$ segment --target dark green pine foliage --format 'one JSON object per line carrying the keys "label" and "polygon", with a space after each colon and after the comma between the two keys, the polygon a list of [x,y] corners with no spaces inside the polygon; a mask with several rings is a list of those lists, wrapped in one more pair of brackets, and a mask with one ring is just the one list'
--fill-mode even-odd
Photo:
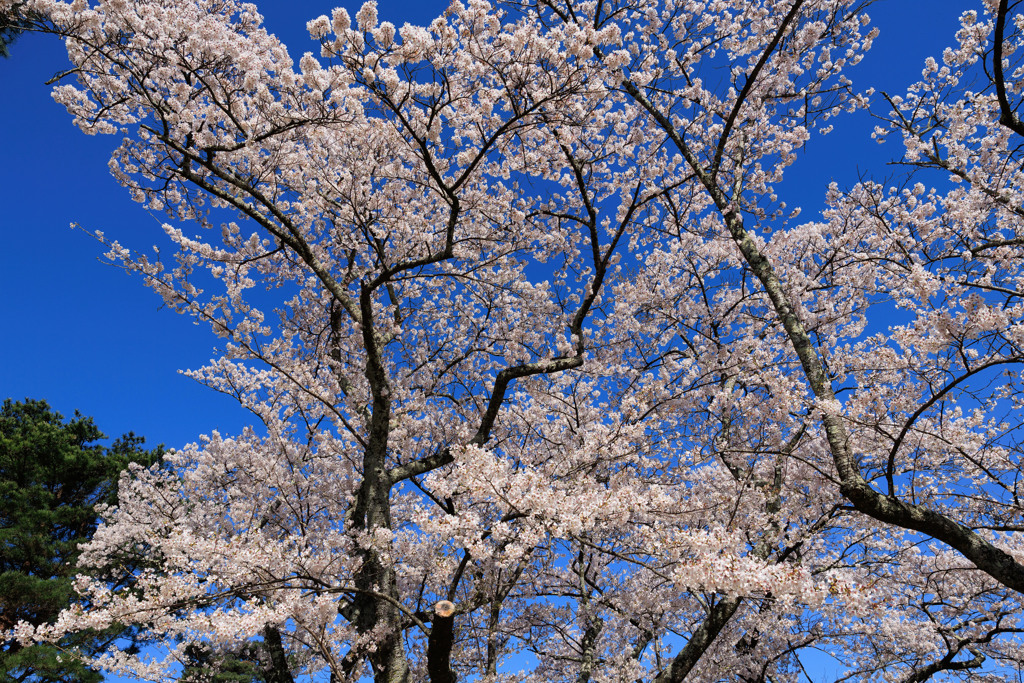
{"label": "dark green pine foliage", "polygon": [[210,648],[197,644],[189,644],[184,650],[184,667],[180,681],[184,683],[261,683],[265,680],[260,665],[260,655],[255,644],[247,644],[236,651],[219,653]]}
{"label": "dark green pine foliage", "polygon": [[14,40],[29,26],[29,22],[27,18],[21,15],[19,10],[24,3],[15,3],[13,10],[0,12],[0,56],[5,57],[10,57],[9,47]]}
{"label": "dark green pine foliage", "polygon": [[[133,462],[147,466],[160,460],[163,448],[147,451],[142,448],[144,440],[130,433],[106,447],[99,442],[105,438],[90,418],[77,414],[67,422],[43,401],[12,402],[8,398],[0,409],[0,634],[22,619],[36,625],[52,621],[75,598],[72,586],[79,545],[90,538],[97,526],[96,504],[115,504],[118,475]],[[0,640],[0,682],[89,683],[102,678],[66,652],[76,647],[88,652],[100,652],[112,639],[132,636],[124,631],[80,634],[56,646],[38,645],[23,647],[13,640]]]}
{"label": "dark green pine foliage", "polygon": [[294,673],[295,663],[286,651],[281,633],[276,627],[266,626],[261,638],[227,647],[215,649],[204,643],[191,643],[184,648],[183,671],[179,683],[295,683]]}

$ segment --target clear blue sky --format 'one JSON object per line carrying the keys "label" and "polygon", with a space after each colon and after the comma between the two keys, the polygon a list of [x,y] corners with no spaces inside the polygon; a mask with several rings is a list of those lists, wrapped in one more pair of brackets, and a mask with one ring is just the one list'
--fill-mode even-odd
{"label": "clear blue sky", "polygon": [[[150,442],[178,447],[214,429],[233,434],[249,422],[248,415],[231,400],[178,374],[178,369],[202,366],[213,354],[218,341],[206,328],[194,325],[190,319],[161,308],[161,300],[137,279],[97,260],[104,249],[85,232],[68,227],[74,221],[87,230],[99,230],[129,246],[147,250],[163,237],[158,226],[166,217],[148,215],[107,173],[107,159],[117,140],[109,136],[87,137],[73,127],[65,111],[51,100],[45,81],[67,66],[62,44],[53,37],[27,35],[14,44],[11,58],[0,61],[0,83],[5,100],[0,110],[0,206],[0,397],[44,399],[66,416],[80,409],[112,437],[132,429]],[[881,0],[869,11],[882,33],[865,62],[852,73],[856,83],[898,93],[919,76],[924,59],[951,43],[959,13],[975,3],[962,0]],[[855,183],[858,170],[872,169],[880,177],[887,173],[880,165],[892,152],[870,142],[870,120],[837,119],[835,134],[818,139],[790,172],[783,198],[791,205],[802,204],[804,218],[813,219],[828,181]],[[258,3],[269,29],[283,39],[295,59],[314,47],[305,32],[305,21],[330,11],[338,0],[276,0]],[[426,23],[445,8],[444,0],[379,0],[380,17],[396,23]],[[345,3],[354,16],[358,3]]]}

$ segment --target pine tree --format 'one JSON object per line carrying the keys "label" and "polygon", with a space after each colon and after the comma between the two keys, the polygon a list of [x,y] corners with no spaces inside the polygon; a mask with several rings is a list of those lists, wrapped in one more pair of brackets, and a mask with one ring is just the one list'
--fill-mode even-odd
{"label": "pine tree", "polygon": [[[67,422],[44,401],[27,399],[23,403],[5,400],[0,411],[0,632],[23,620],[37,625],[51,621],[74,600],[73,581],[80,544],[91,537],[98,523],[96,505],[116,502],[118,475],[132,462],[149,466],[160,459],[163,449],[144,450],[144,439],[129,432],[108,447],[99,442],[106,438],[90,418],[77,413]],[[100,681],[100,675],[66,652],[66,648],[81,648],[89,653],[101,650],[110,640],[128,635],[123,631],[107,633],[85,632],[58,644],[25,647],[12,640],[0,642],[0,681],[81,682]]]}
{"label": "pine tree", "polygon": [[8,11],[0,11],[0,56],[5,57],[10,57],[9,47],[25,28],[27,24],[25,18],[21,16],[19,10],[22,3],[15,3],[14,8]]}

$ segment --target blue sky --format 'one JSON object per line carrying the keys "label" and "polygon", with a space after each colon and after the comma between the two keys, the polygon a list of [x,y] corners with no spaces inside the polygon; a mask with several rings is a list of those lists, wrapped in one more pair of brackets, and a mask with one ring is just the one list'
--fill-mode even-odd
{"label": "blue sky", "polygon": [[[51,100],[45,81],[67,66],[63,46],[52,37],[29,35],[14,44],[11,58],[0,61],[0,78],[6,103],[0,109],[3,162],[0,166],[0,235],[0,359],[0,397],[45,399],[67,416],[77,409],[90,416],[112,437],[132,429],[152,443],[178,447],[214,429],[234,434],[250,421],[233,401],[178,374],[178,369],[198,367],[212,357],[218,340],[204,327],[161,307],[161,300],[137,279],[97,260],[104,249],[85,231],[100,230],[127,245],[146,250],[163,237],[158,226],[166,217],[149,215],[107,173],[107,160],[117,141],[111,136],[88,137],[73,127],[65,111]],[[865,62],[852,73],[856,84],[900,93],[919,76],[924,59],[951,42],[960,11],[974,4],[956,0],[882,0],[869,11],[882,33]],[[876,147],[869,138],[872,121],[863,116],[839,118],[833,135],[813,139],[810,148],[790,171],[782,196],[790,206],[802,204],[804,218],[813,219],[829,180],[849,186],[863,169],[885,176],[883,164],[896,150]],[[329,12],[338,0],[275,0],[258,4],[270,30],[285,40],[294,58],[316,47],[306,36],[305,21]],[[380,0],[380,17],[396,23],[426,23],[445,8],[444,0]],[[353,15],[359,4],[346,4]],[[70,229],[74,221],[85,230]]]}

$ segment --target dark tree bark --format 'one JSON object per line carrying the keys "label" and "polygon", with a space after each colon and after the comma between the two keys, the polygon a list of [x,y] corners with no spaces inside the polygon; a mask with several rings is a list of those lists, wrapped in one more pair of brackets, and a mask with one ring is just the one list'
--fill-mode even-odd
{"label": "dark tree bark", "polygon": [[431,631],[428,639],[427,656],[427,666],[430,683],[456,683],[457,677],[451,669],[451,652],[454,640],[454,619],[455,607],[453,603],[443,599],[434,606]]}
{"label": "dark tree bark", "polygon": [[294,683],[294,679],[289,666],[280,631],[276,628],[268,626],[264,630],[264,642],[267,656],[264,665],[264,676],[266,683]]}
{"label": "dark tree bark", "polygon": [[734,614],[741,603],[741,597],[725,597],[712,607],[707,617],[695,630],[684,648],[674,657],[669,666],[658,674],[652,683],[682,683]]}

